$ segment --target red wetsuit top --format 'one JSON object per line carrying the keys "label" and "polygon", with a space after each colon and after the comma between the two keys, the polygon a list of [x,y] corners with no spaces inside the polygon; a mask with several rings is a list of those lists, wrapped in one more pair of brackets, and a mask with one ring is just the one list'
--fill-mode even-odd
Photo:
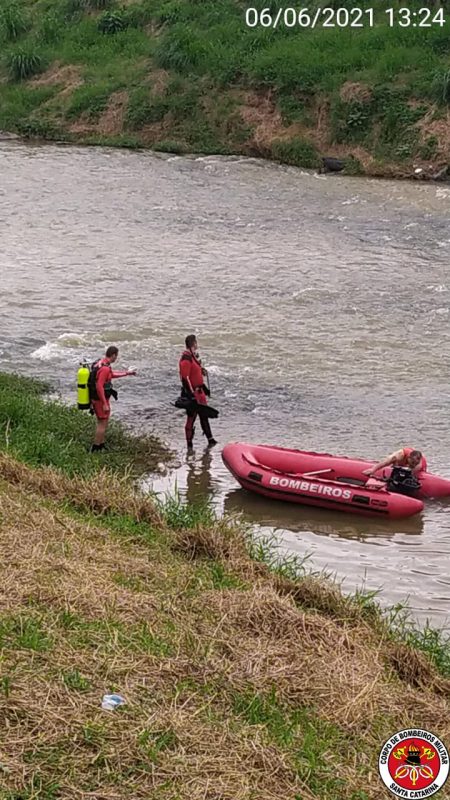
{"label": "red wetsuit top", "polygon": [[100,364],[96,377],[96,389],[98,397],[98,402],[109,405],[108,400],[105,395],[105,384],[111,381],[112,379],[124,377],[128,375],[127,371],[117,372],[113,371],[109,360],[106,357],[101,359],[97,364]]}
{"label": "red wetsuit top", "polygon": [[180,358],[179,365],[180,378],[184,387],[188,388],[186,380],[189,379],[195,394],[195,399],[200,403],[206,404],[207,400],[203,388],[204,379],[201,364],[197,358],[193,354],[190,350],[185,350]]}
{"label": "red wetsuit top", "polygon": [[[395,463],[399,466],[408,467],[408,459],[414,450],[414,448],[408,447],[404,447],[403,450],[403,458]],[[422,456],[421,460],[418,465],[415,469],[419,471],[427,471],[427,462],[424,456]]]}

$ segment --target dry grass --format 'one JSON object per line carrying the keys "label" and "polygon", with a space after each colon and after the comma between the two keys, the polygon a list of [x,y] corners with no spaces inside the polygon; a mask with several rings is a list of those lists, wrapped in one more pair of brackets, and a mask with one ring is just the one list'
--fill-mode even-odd
{"label": "dry grass", "polygon": [[57,61],[47,70],[41,75],[33,78],[29,84],[33,86],[62,86],[60,96],[68,94],[83,84],[83,80],[80,67],[75,65],[63,65]]}
{"label": "dry grass", "polygon": [[124,123],[124,118],[129,99],[127,91],[118,91],[111,95],[106,109],[99,119],[97,126],[98,133],[105,135],[110,135],[119,134],[123,131]]}
{"label": "dry grass", "polygon": [[183,529],[175,532],[173,547],[190,559],[195,559],[204,557],[229,562],[238,569],[239,562],[243,560],[245,566],[248,561],[248,557],[244,539],[238,529],[220,521],[208,526],[201,524],[192,529]]}
{"label": "dry grass", "polygon": [[[388,639],[377,626],[349,606],[335,589],[312,579],[295,582],[270,573],[267,567],[249,560],[240,530],[222,525],[168,532],[152,503],[104,474],[89,483],[65,478],[50,469],[32,470],[3,455],[0,459],[0,561],[0,707],[2,798],[160,800],[375,800],[386,797],[376,776],[377,751],[393,730],[412,724],[430,729],[446,740],[450,737],[450,694],[447,682],[440,678],[425,657]],[[126,697],[127,705],[111,714],[100,710],[101,695],[114,689]],[[144,526],[148,536],[141,540],[114,515],[125,510]],[[66,502],[89,511],[88,517],[66,513]]]}
{"label": "dry grass", "polygon": [[373,93],[371,87],[361,82],[346,81],[342,86],[339,93],[340,99],[347,103],[352,102],[358,102],[362,103],[367,102],[371,99]]}
{"label": "dry grass", "polygon": [[37,492],[43,496],[62,502],[68,501],[77,508],[90,511],[98,515],[113,513],[123,514],[125,508],[127,513],[139,522],[161,525],[162,519],[150,497],[133,492],[126,476],[121,478],[105,469],[92,478],[86,479],[80,477],[70,478],[50,467],[34,469],[4,453],[0,453],[0,477],[24,489]]}

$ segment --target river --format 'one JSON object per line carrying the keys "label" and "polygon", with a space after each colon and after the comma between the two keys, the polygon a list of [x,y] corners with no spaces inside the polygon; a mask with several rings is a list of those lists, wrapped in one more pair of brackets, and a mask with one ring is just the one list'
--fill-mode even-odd
{"label": "river", "polygon": [[[449,391],[450,189],[443,185],[313,175],[297,169],[245,158],[183,157],[108,149],[0,143],[0,220],[2,290],[0,296],[0,368],[49,378],[67,399],[73,398],[78,361],[85,356],[92,360],[111,342],[120,345],[120,365],[137,367],[139,376],[123,382],[114,417],[155,431],[179,452],[179,468],[152,484],[156,491],[172,490],[175,483],[191,500],[207,492],[218,509],[241,513],[265,533],[277,533],[285,550],[308,557],[311,568],[335,573],[345,589],[379,589],[382,603],[408,601],[417,619],[445,626],[450,605],[450,505],[443,502],[428,503],[422,516],[392,523],[270,502],[241,491],[221,462],[220,445],[235,439],[379,459],[404,443],[424,450],[431,470],[450,478]],[[208,454],[198,429],[195,458],[185,458],[182,415],[169,405],[178,394],[177,365],[185,334],[196,331],[203,359],[209,368],[214,400],[222,415],[212,426],[219,446]]]}

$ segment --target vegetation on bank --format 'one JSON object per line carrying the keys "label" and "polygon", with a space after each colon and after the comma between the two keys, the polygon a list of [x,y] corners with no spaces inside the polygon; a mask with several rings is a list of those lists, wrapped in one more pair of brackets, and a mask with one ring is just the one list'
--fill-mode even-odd
{"label": "vegetation on bank", "polygon": [[[92,455],[93,472],[85,478],[58,458],[54,449],[40,449],[35,433],[39,403],[46,412],[42,437],[49,442],[51,429],[69,455],[76,429],[84,437],[84,416],[42,398],[40,384],[2,375],[0,425],[0,562],[0,715],[1,721],[0,800],[52,800],[94,797],[167,800],[376,800],[385,794],[376,772],[380,746],[396,729],[419,724],[446,739],[450,736],[450,646],[431,630],[421,634],[385,617],[369,595],[345,598],[333,584],[307,574],[296,561],[279,562],[265,542],[253,541],[241,526],[214,517],[209,507],[184,506],[176,497],[160,505],[134,488],[130,471],[99,469],[99,460]],[[102,695],[118,691],[128,702],[112,714],[100,709]],[[25,390],[33,402],[31,412],[14,402]]]}
{"label": "vegetation on bank", "polygon": [[93,439],[95,426],[94,419],[88,412],[78,410],[76,405],[68,406],[58,401],[47,399],[51,388],[43,382],[12,374],[0,373],[0,449],[33,466],[51,465],[69,476],[89,477],[97,473],[106,466],[110,472],[125,474],[136,477],[146,472],[155,471],[159,463],[170,459],[171,453],[155,436],[145,433],[138,437],[126,432],[123,427],[112,419],[108,431],[108,448],[97,457],[89,452]]}
{"label": "vegetation on bank", "polygon": [[[345,160],[350,173],[411,174],[413,165],[444,167],[450,162],[449,112],[450,90],[450,22],[422,27],[389,27],[384,4],[375,1],[374,27],[350,28],[246,26],[245,11],[249,4],[240,0],[147,0],[127,2],[109,0],[0,0],[0,33],[2,44],[0,95],[0,129],[51,139],[151,148],[168,151],[258,155],[301,166],[318,167],[321,156],[333,155]],[[250,5],[265,13],[264,21],[275,18],[279,4],[272,0],[256,0]],[[340,0],[335,7],[352,8],[350,1]],[[412,11],[424,7],[421,2],[407,4]]]}

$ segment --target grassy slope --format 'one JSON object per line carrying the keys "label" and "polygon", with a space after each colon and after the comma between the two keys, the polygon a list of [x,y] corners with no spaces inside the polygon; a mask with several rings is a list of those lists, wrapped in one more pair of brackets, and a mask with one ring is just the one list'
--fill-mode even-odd
{"label": "grassy slope", "polygon": [[[0,407],[0,562],[0,698],[1,800],[100,798],[174,800],[376,800],[386,796],[375,774],[379,746],[396,729],[419,724],[448,739],[450,732],[450,648],[428,633],[417,640],[425,653],[391,633],[373,602],[343,598],[334,586],[309,576],[296,577],[295,564],[269,570],[267,549],[259,545],[250,558],[243,530],[215,519],[207,510],[186,508],[174,501],[161,508],[134,491],[128,478],[100,469],[99,460],[91,457],[94,473],[82,479],[68,462],[49,467],[56,450],[43,457],[30,422],[36,420],[39,397],[12,420],[13,400],[23,393],[23,383],[3,376],[1,398],[9,394],[9,406]],[[128,704],[112,714],[100,710],[101,695],[112,690],[124,694]],[[61,448],[70,447],[75,424],[70,409],[58,409],[67,418],[67,435],[55,421]]]}
{"label": "grassy slope", "polygon": [[53,401],[49,403],[45,399],[49,389],[46,383],[0,372],[0,448],[32,465],[52,465],[70,476],[76,475],[88,478],[95,474],[104,466],[116,474],[130,473],[133,477],[155,470],[160,462],[168,461],[172,454],[154,435],[144,434],[138,437],[126,433],[122,427],[112,419],[108,431],[108,450],[96,459],[89,451],[95,429],[94,418],[88,412]]}
{"label": "grassy slope", "polygon": [[[119,8],[115,0],[22,0],[0,0],[3,11],[3,81],[0,85],[0,128],[32,135],[133,146],[146,145],[161,150],[256,154],[303,166],[316,166],[318,155],[356,156],[347,167],[356,173],[362,166],[371,174],[411,174],[412,164],[443,166],[450,161],[448,102],[450,98],[450,25],[411,29],[387,28],[383,10],[376,15],[381,20],[375,29],[293,29],[247,28],[244,19],[245,3],[233,0],[149,0],[127,3],[115,12],[126,29],[110,35],[97,30],[105,8]],[[47,70],[42,77],[19,83],[9,80],[11,69],[23,69],[24,62],[33,71]],[[276,9],[278,4],[260,0],[253,5]]]}

